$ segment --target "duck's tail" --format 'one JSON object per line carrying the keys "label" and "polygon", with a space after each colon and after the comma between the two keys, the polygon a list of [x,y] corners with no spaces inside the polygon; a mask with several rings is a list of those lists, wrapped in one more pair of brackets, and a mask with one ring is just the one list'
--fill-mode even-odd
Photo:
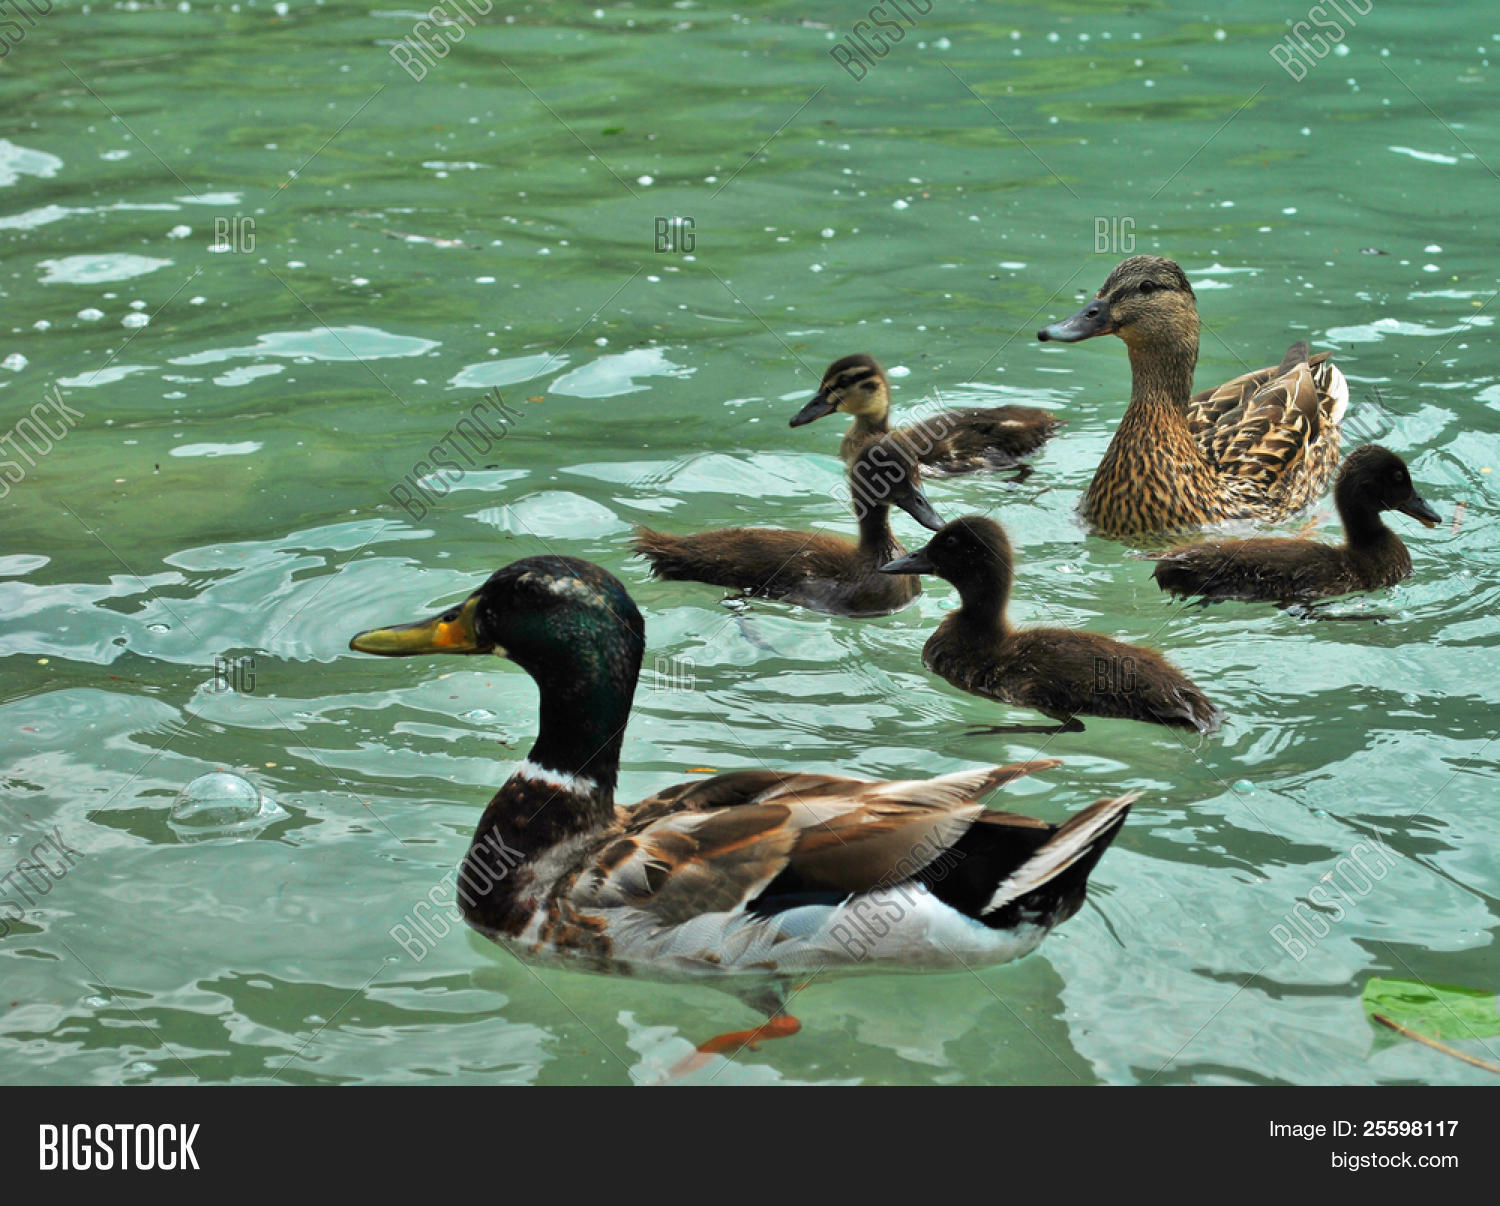
{"label": "duck's tail", "polygon": [[1071,818],[996,888],[987,905],[981,910],[980,919],[990,927],[1018,925],[1030,921],[1052,927],[1072,916],[1083,903],[1089,873],[1117,834],[1140,791],[1119,796],[1098,801]]}
{"label": "duck's tail", "polygon": [[638,524],[632,544],[633,551],[650,563],[652,572],[656,578],[679,578],[685,575],[689,568],[685,558],[685,550],[683,538],[660,532]]}
{"label": "duck's tail", "polygon": [[1331,405],[1327,420],[1331,425],[1338,426],[1342,421],[1349,405],[1349,388],[1346,379],[1337,367],[1330,362],[1325,362],[1314,369],[1314,380],[1322,394],[1327,397]]}

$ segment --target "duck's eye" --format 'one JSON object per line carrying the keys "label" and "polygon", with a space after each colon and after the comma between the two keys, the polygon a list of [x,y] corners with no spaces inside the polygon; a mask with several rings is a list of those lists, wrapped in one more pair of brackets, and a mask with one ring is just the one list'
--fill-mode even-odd
{"label": "duck's eye", "polygon": [[1156,287],[1154,282],[1148,280],[1142,282],[1139,287],[1140,294],[1145,295],[1149,295],[1155,291]]}
{"label": "duck's eye", "polygon": [[444,623],[453,623],[460,617],[460,609],[456,608],[442,615],[441,620]]}
{"label": "duck's eye", "polygon": [[867,392],[873,392],[876,388],[876,383],[873,379],[862,382],[862,388]]}

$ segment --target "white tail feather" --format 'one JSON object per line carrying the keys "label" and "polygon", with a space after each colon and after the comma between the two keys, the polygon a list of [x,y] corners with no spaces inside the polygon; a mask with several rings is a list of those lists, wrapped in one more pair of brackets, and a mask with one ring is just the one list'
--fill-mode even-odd
{"label": "white tail feather", "polygon": [[1340,424],[1347,410],[1349,401],[1349,389],[1346,379],[1336,366],[1327,364],[1328,380],[1326,392],[1334,404],[1329,416],[1329,422],[1335,425]]}

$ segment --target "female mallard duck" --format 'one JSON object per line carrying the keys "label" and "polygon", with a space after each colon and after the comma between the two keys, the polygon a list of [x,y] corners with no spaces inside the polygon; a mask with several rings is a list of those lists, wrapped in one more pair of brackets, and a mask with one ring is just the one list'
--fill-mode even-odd
{"label": "female mallard duck", "polygon": [[1179,531],[1237,518],[1277,520],[1299,511],[1322,492],[1338,460],[1341,420],[1348,403],[1347,383],[1325,353],[1309,358],[1306,343],[1293,344],[1278,367],[1249,373],[1214,390],[1190,397],[1200,328],[1193,290],[1175,261],[1142,254],[1119,263],[1092,301],[1074,316],[1038,331],[1038,339],[1073,342],[1115,333],[1127,344],[1132,370],[1132,399],[1080,507],[1083,519],[1104,536],[1127,537]]}
{"label": "female mallard duck", "polygon": [[[946,411],[898,429],[895,435],[911,447],[927,472],[936,478],[978,471],[1016,468],[1047,441],[1061,424],[1052,413],[1036,408],[1009,405],[1000,407]],[[871,356],[860,354],[839,359],[827,368],[817,394],[789,421],[792,427],[804,425],[840,409],[855,417],[841,444],[840,457],[848,464],[869,440],[889,432],[890,397],[888,380],[880,365]]]}
{"label": "female mallard duck", "polygon": [[852,616],[881,615],[900,609],[920,593],[920,581],[914,576],[893,579],[878,572],[883,564],[905,551],[891,532],[888,507],[896,504],[932,531],[943,525],[920,488],[920,474],[911,451],[890,435],[867,443],[849,468],[849,487],[859,525],[859,542],[827,534],[760,528],[730,528],[677,537],[639,526],[633,548],[650,562],[657,578],[698,581],[742,590],[745,595],[778,599],[817,610]]}
{"label": "female mallard duck", "polygon": [[952,969],[1019,958],[1082,906],[1089,872],[1124,822],[1133,795],[1098,801],[1059,826],[984,808],[977,800],[1001,783],[1059,764],[1049,759],[894,783],[759,768],[666,787],[630,810],[614,803],[621,747],[644,651],[644,620],[620,581],[594,564],[565,556],[522,559],[500,570],[461,603],[428,620],[362,632],[350,642],[356,651],[389,656],[492,653],[513,660],[536,681],[541,708],[537,741],[486,807],[460,871],[458,893],[467,923],[526,961],[669,979],[707,978],[765,1008],[773,1020],[751,1031],[719,1037],[699,1051],[732,1051],[757,1039],[796,1033],[798,1023],[779,1014],[787,978],[821,971]]}
{"label": "female mallard duck", "polygon": [[1139,720],[1206,733],[1216,730],[1223,715],[1186,676],[1154,651],[1094,634],[1062,628],[1013,628],[1005,615],[1013,578],[1014,555],[1001,525],[981,516],[967,516],[949,523],[923,548],[884,567],[885,573],[933,573],[952,583],[959,591],[961,607],[945,618],[923,647],[923,663],[928,669],[964,691],[1015,706],[1036,709],[1059,723],[1056,727],[1008,726],[991,731],[1082,731],[1081,715]]}
{"label": "female mallard duck", "polygon": [[1440,523],[1440,517],[1416,492],[1403,459],[1383,447],[1371,444],[1358,447],[1345,459],[1335,484],[1334,499],[1346,536],[1345,544],[1334,546],[1298,539],[1257,539],[1186,546],[1157,555],[1154,577],[1161,589],[1183,597],[1202,596],[1206,602],[1227,599],[1294,604],[1393,585],[1412,574],[1412,562],[1403,542],[1380,518],[1384,510],[1397,510],[1430,527]]}

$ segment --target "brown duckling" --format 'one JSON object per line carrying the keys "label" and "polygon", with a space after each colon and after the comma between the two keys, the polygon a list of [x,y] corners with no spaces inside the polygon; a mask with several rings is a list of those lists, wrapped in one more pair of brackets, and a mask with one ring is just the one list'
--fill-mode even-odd
{"label": "brown duckling", "polygon": [[859,530],[859,541],[821,533],[759,528],[729,528],[678,537],[638,526],[633,548],[649,561],[657,578],[697,581],[741,590],[745,596],[779,599],[816,610],[854,616],[882,615],[902,608],[920,593],[920,581],[915,575],[888,576],[879,572],[884,564],[905,551],[893,535],[889,520],[890,505],[899,506],[924,526],[936,531],[943,523],[920,488],[920,472],[914,456],[902,442],[887,435],[865,445],[849,468],[848,483]]}
{"label": "brown duckling", "polygon": [[1061,628],[1013,628],[1005,615],[1013,578],[1014,554],[1001,525],[981,516],[966,516],[944,526],[925,547],[882,567],[887,574],[933,573],[952,583],[959,591],[961,607],[945,618],[923,647],[924,666],[964,691],[1019,707],[1036,709],[1059,723],[1056,727],[1002,726],[990,732],[1082,732],[1081,715],[1139,720],[1209,733],[1218,728],[1223,715],[1197,687],[1158,653],[1096,634]]}
{"label": "brown duckling", "polygon": [[1299,511],[1319,496],[1332,476],[1339,454],[1341,420],[1348,403],[1348,384],[1325,352],[1311,357],[1306,343],[1292,344],[1279,366],[1246,374],[1214,390],[1192,395],[1200,327],[1193,289],[1177,263],[1159,256],[1137,255],[1118,264],[1093,300],[1075,315],[1038,331],[1040,341],[1074,342],[1114,334],[1127,345],[1132,371],[1131,401],[1079,508],[1082,516],[1099,534],[1119,538],[1187,530],[1231,519],[1279,520]]}
{"label": "brown duckling", "polygon": [[1229,599],[1294,604],[1392,585],[1410,576],[1413,566],[1403,541],[1382,520],[1381,511],[1397,510],[1432,528],[1441,517],[1416,492],[1403,459],[1383,447],[1369,443],[1356,449],[1345,459],[1335,484],[1334,499],[1345,533],[1345,543],[1335,546],[1299,539],[1255,539],[1178,547],[1157,556],[1154,577],[1161,589],[1182,597],[1201,596],[1205,602]]}
{"label": "brown duckling", "polygon": [[[993,408],[975,408],[945,411],[899,429],[894,434],[907,442],[929,476],[942,477],[978,471],[1020,468],[1030,471],[1021,461],[1037,451],[1062,424],[1052,413],[1037,408],[1009,405]],[[856,354],[836,361],[827,368],[817,394],[790,421],[790,426],[799,427],[839,410],[851,414],[855,419],[841,443],[840,456],[848,464],[865,443],[889,431],[890,396],[888,378],[879,364],[869,355]]]}

